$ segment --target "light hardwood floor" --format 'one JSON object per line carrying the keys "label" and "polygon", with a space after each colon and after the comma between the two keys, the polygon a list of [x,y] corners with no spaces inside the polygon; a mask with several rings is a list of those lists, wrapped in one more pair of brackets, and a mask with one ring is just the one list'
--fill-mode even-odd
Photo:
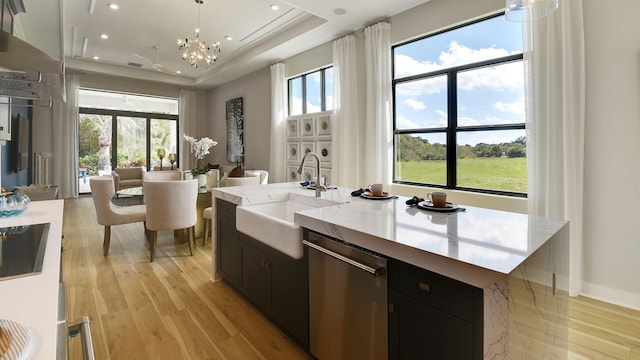
{"label": "light hardwood floor", "polygon": [[[96,358],[101,360],[146,359],[305,359],[311,358],[240,295],[224,282],[211,283],[211,250],[209,241],[204,248],[199,241],[193,256],[188,256],[187,244],[175,244],[171,232],[160,233],[155,263],[149,263],[149,252],[141,223],[113,226],[110,252],[108,258],[102,255],[103,226],[97,225],[91,197],[65,200],[63,252],[63,274],[67,285],[69,318],[90,316]],[[640,359],[640,312],[581,297],[570,299],[570,359]],[[79,338],[71,341],[71,359],[81,359]]]}

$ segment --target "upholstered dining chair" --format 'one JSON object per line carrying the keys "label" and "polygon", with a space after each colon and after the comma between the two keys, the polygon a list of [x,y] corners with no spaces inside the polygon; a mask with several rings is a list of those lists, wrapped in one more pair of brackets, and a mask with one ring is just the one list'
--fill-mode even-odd
{"label": "upholstered dining chair", "polygon": [[267,184],[268,182],[269,172],[265,170],[245,170],[244,172],[244,176],[246,177],[259,176],[260,178],[260,184]]}
{"label": "upholstered dining chair", "polygon": [[143,181],[174,181],[183,179],[183,175],[182,171],[176,170],[165,170],[161,171],[155,171],[145,172],[143,175]]}
{"label": "upholstered dining chair", "polygon": [[116,206],[111,200],[115,193],[112,175],[105,175],[107,176],[90,177],[90,186],[97,217],[97,223],[104,226],[103,252],[106,257],[109,251],[111,226],[145,221],[146,210],[145,205],[123,206]]}
{"label": "upholstered dining chair", "polygon": [[198,181],[194,179],[190,180],[174,181],[143,181],[143,189],[147,209],[146,216],[146,222],[147,236],[150,243],[150,262],[154,261],[157,242],[157,232],[170,230],[187,229],[188,234],[187,239],[189,246],[190,254],[193,255],[192,243],[195,236],[195,225],[197,221],[196,206],[198,191]]}
{"label": "upholstered dining chair", "polygon": [[248,177],[228,177],[226,180],[225,185],[226,187],[237,186],[239,186],[260,185],[260,177],[258,176],[252,176]]}

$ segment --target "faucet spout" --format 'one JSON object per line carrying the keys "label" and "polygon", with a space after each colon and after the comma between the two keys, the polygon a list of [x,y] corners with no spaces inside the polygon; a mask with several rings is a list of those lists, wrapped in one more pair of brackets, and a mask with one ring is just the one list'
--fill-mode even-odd
{"label": "faucet spout", "polygon": [[320,161],[319,157],[316,153],[312,152],[307,152],[303,157],[299,166],[298,170],[298,174],[302,174],[305,161],[307,157],[307,156],[311,156],[315,158],[316,160],[316,175],[317,173],[316,189],[315,187],[316,192],[315,197],[321,197],[320,191],[322,186],[320,183]]}

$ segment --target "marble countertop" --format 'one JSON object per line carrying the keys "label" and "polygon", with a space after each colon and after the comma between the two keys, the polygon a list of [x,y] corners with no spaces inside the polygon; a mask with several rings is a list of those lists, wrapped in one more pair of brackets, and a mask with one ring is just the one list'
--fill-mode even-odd
{"label": "marble countertop", "polygon": [[[407,206],[405,202],[408,198],[401,196],[395,199],[383,200],[371,200],[350,196],[351,189],[339,188],[322,192],[322,198],[339,202],[340,205],[301,211],[295,214],[294,221],[301,226],[357,245],[476,286],[482,287],[511,272],[568,223],[563,220],[549,219],[523,214],[459,205],[466,210],[450,213],[440,213]],[[282,200],[291,192],[312,196],[316,195],[314,191],[301,188],[298,183],[280,183],[267,185],[214,189],[213,196],[241,205],[248,205]]]}
{"label": "marble countertop", "polygon": [[64,200],[50,200],[48,201],[33,201],[25,213],[14,217],[0,218],[0,228],[5,227],[44,223],[50,223],[42,270],[40,274],[7,280],[0,281],[0,318],[16,321],[26,326],[31,332],[33,340],[29,359],[51,359],[55,357],[56,351],[57,315],[61,243]]}

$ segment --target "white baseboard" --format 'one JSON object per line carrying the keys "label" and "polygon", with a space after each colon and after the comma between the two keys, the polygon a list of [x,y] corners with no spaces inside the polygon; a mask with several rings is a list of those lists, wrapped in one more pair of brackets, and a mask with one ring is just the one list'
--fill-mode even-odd
{"label": "white baseboard", "polygon": [[640,294],[623,291],[610,288],[585,282],[583,281],[580,295],[617,305],[640,311]]}

